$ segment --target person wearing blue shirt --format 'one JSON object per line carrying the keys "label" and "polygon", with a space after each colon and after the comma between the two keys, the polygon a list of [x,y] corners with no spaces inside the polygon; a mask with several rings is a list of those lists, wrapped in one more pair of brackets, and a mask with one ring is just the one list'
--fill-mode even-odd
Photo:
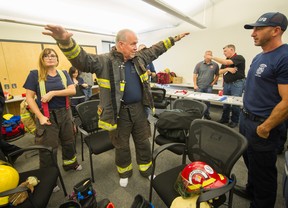
{"label": "person wearing blue shirt", "polygon": [[[63,76],[65,76],[65,80],[61,77],[60,72],[56,68],[59,63],[59,58],[55,50],[50,48],[45,48],[41,53],[39,57],[39,70],[31,70],[23,86],[26,90],[26,99],[31,111],[35,113],[36,119],[35,143],[38,144],[52,147],[55,159],[57,162],[57,149],[60,144],[62,147],[62,153],[63,167],[65,171],[72,170],[78,171],[82,170],[82,166],[77,162],[74,140],[74,136],[72,119],[72,115],[67,96],[75,95],[76,92],[75,87],[67,71],[63,70]],[[40,167],[46,167],[52,165],[51,156],[41,151],[40,150]],[[46,93],[40,93],[43,89],[39,83],[43,83],[42,80],[44,81],[45,89]]]}
{"label": "person wearing blue shirt", "polygon": [[262,52],[257,55],[253,59],[248,72],[243,100],[243,109],[240,115],[239,131],[248,139],[248,147],[243,155],[244,161],[248,170],[248,180],[245,188],[240,186],[235,187],[235,194],[246,198],[251,199],[250,208],[272,208],[275,204],[277,193],[277,169],[276,165],[277,157],[277,150],[280,138],[286,130],[285,122],[288,117],[288,44],[282,43],[282,36],[287,27],[287,17],[280,13],[276,12],[264,13],[255,23],[245,25],[244,29],[252,29],[251,35],[254,40],[254,45],[262,47]]}

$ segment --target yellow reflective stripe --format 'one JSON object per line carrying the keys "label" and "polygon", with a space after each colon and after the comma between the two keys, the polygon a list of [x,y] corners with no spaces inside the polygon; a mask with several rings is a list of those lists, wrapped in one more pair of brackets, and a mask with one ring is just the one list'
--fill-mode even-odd
{"label": "yellow reflective stripe", "polygon": [[170,39],[168,37],[167,39],[163,41],[165,48],[168,49],[172,47],[172,44]]}
{"label": "yellow reflective stripe", "polygon": [[32,133],[36,131],[36,128],[30,129],[28,127],[24,127],[26,132]]}
{"label": "yellow reflective stripe", "polygon": [[43,97],[46,93],[46,89],[44,80],[41,80],[39,83],[41,97]]}
{"label": "yellow reflective stripe", "polygon": [[132,162],[130,165],[124,168],[122,168],[118,166],[117,167],[118,174],[119,172],[121,174],[132,170]]}
{"label": "yellow reflective stripe", "polygon": [[[67,88],[67,79],[63,71],[61,70],[57,70],[57,71],[61,78],[61,80],[65,88]],[[42,79],[39,83],[41,97],[43,97],[46,93],[45,81],[43,80]]]}
{"label": "yellow reflective stripe", "polygon": [[30,116],[32,115],[28,112],[29,113],[25,113],[20,115],[22,120],[23,119],[24,119],[32,117]]}
{"label": "yellow reflective stripe", "polygon": [[218,174],[218,175],[220,178],[220,180],[224,180],[225,178],[222,174]]}
{"label": "yellow reflective stripe", "polygon": [[99,120],[98,125],[98,127],[103,129],[109,131],[115,130],[117,128],[117,124],[112,125],[109,123],[105,122],[101,120]]}
{"label": "yellow reflective stripe", "polygon": [[65,75],[63,71],[61,70],[57,70],[57,71],[59,74],[61,78],[61,80],[65,88],[67,88],[67,80]]}
{"label": "yellow reflective stripe", "polygon": [[188,188],[192,190],[195,190],[200,188],[203,187],[205,188],[206,186],[210,185],[216,181],[217,180],[213,178],[209,178],[211,179],[206,180],[201,184],[197,184],[189,185]]}
{"label": "yellow reflective stripe", "polygon": [[72,164],[76,162],[76,156],[73,156],[75,157],[70,160],[63,160],[64,165],[68,165]]}
{"label": "yellow reflective stripe", "polygon": [[148,74],[146,71],[144,74],[140,75],[140,78],[143,84],[144,81],[147,81],[149,77],[148,78]]}
{"label": "yellow reflective stripe", "polygon": [[139,170],[143,172],[147,171],[150,166],[152,165],[152,161],[146,164],[140,164],[139,166]]}
{"label": "yellow reflective stripe", "polygon": [[125,87],[125,83],[122,83],[121,81],[120,86],[120,91],[124,91]]}
{"label": "yellow reflective stripe", "polygon": [[152,109],[152,114],[154,115],[156,112],[156,110],[154,106]]}
{"label": "yellow reflective stripe", "polygon": [[80,46],[77,44],[76,44],[74,48],[72,50],[64,52],[63,50],[63,52],[65,56],[69,59],[73,59],[75,58],[80,54],[81,50]]}
{"label": "yellow reflective stripe", "polygon": [[98,78],[97,80],[98,84],[100,87],[110,89],[110,81],[108,79],[104,79]]}

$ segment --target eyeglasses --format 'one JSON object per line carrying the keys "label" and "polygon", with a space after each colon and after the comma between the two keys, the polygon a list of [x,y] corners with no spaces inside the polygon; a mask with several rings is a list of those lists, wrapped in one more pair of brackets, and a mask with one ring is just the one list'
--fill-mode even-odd
{"label": "eyeglasses", "polygon": [[47,60],[50,59],[55,59],[58,57],[56,55],[52,54],[51,55],[45,54],[43,57],[43,59]]}

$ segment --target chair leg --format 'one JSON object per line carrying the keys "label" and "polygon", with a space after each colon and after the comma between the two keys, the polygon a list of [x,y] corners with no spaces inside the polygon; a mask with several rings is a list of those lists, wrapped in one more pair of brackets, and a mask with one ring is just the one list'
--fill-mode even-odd
{"label": "chair leg", "polygon": [[186,164],[186,160],[187,152],[185,150],[182,157],[182,164]]}
{"label": "chair leg", "polygon": [[228,208],[232,208],[233,196],[233,189],[229,191],[228,204]]}
{"label": "chair leg", "polygon": [[155,147],[155,140],[154,142],[156,135],[156,124],[154,124],[154,128],[152,140],[152,155]]}
{"label": "chair leg", "polygon": [[81,149],[82,161],[84,161],[84,151],[83,142],[84,144],[83,138],[83,134],[81,133],[80,132],[81,136]]}
{"label": "chair leg", "polygon": [[93,168],[92,155],[93,154],[90,149],[89,147],[89,152],[90,162],[91,174],[92,182],[94,183],[95,182],[94,177],[94,172]]}
{"label": "chair leg", "polygon": [[149,195],[149,202],[152,203],[152,193],[153,189],[152,184],[153,184],[154,176],[153,178],[155,171],[155,165],[154,164],[156,163],[154,163],[152,168],[152,172],[151,176],[152,176],[150,180]]}
{"label": "chair leg", "polygon": [[65,198],[67,195],[67,193],[66,188],[64,183],[63,178],[58,167],[57,167],[59,174],[59,178],[64,194]]}

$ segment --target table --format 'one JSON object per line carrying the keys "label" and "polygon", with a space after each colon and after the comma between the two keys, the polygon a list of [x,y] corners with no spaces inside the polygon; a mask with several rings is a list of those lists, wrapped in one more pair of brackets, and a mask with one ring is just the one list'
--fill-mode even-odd
{"label": "table", "polygon": [[242,97],[234,96],[230,96],[226,95],[220,96],[218,94],[208,93],[195,92],[191,90],[187,90],[171,88],[169,86],[165,86],[167,87],[163,87],[166,89],[166,96],[172,98],[182,98],[193,99],[197,100],[213,102],[219,104],[224,105],[222,104],[227,104],[241,106],[242,108],[243,104],[243,99]]}
{"label": "table", "polygon": [[[20,104],[18,104],[24,100],[24,99],[25,98],[20,95],[15,95],[17,96],[13,96],[13,99],[5,100],[5,107],[6,113],[12,113],[14,115],[19,115],[20,111]],[[9,106],[10,104],[11,109],[9,112],[9,109],[8,104]]]}
{"label": "table", "polygon": [[[194,89],[194,85],[192,83],[188,83],[174,84],[173,83],[168,85],[171,87],[182,88]],[[223,86],[218,84],[219,85],[213,85],[212,89],[216,91],[221,90],[223,90]]]}

